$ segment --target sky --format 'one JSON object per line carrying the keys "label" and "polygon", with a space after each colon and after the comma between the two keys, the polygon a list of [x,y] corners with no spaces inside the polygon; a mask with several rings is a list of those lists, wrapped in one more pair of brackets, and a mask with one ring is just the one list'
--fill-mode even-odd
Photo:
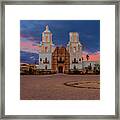
{"label": "sky", "polygon": [[42,33],[45,29],[46,24],[47,25],[49,26],[49,30],[51,31],[53,35],[52,39],[54,44],[57,46],[62,46],[66,47],[67,44],[69,40],[69,32],[78,32],[79,34],[80,43],[83,45],[83,56],[87,55],[88,53],[91,59],[89,60],[95,60],[99,59],[100,53],[100,21],[98,20],[21,20],[20,23],[20,48],[21,57],[20,55],[21,62],[34,63],[34,62],[38,63],[38,54],[40,41],[42,41]]}

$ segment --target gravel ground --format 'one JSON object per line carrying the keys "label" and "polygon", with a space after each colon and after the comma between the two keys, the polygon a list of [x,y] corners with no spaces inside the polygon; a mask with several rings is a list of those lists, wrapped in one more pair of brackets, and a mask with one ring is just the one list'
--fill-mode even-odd
{"label": "gravel ground", "polygon": [[[100,80],[100,76],[98,75],[69,75],[61,74],[58,74],[54,75],[21,75],[20,78],[21,78],[20,83],[20,96],[21,100],[99,100],[100,98],[100,89],[95,89],[93,88],[95,87],[94,84],[99,82]],[[74,81],[76,84],[76,82],[81,83],[76,86],[79,86],[79,87],[74,86],[76,85],[72,86],[74,87],[65,85],[65,83],[72,83],[73,85]],[[80,85],[82,85],[82,89],[81,87],[80,89]],[[97,86],[99,88],[98,83]],[[91,84],[91,88],[90,86]],[[89,86],[89,88],[87,87]],[[88,84],[89,82],[89,85]]]}

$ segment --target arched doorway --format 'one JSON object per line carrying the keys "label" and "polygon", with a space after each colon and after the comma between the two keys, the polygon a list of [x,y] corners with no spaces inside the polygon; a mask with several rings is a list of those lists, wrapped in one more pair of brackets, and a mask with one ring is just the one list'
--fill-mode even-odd
{"label": "arched doorway", "polygon": [[58,73],[63,73],[63,66],[59,66],[58,69]]}

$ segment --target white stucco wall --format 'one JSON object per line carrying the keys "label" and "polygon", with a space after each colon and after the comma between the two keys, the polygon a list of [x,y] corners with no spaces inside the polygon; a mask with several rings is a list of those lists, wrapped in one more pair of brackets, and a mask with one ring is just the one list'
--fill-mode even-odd
{"label": "white stucco wall", "polygon": [[73,71],[75,65],[77,70],[78,69],[81,70],[82,68],[82,63],[76,63],[78,64],[73,64],[69,65],[71,66],[70,70],[71,68]]}
{"label": "white stucco wall", "polygon": [[94,69],[95,65],[93,65],[98,63],[94,61],[83,61],[83,68],[88,67],[90,64],[91,62],[92,71]]}
{"label": "white stucco wall", "polygon": [[[75,52],[70,52],[70,69],[73,69],[75,64],[77,69],[82,69],[82,51],[80,51],[82,50],[78,51],[74,53]],[[75,57],[77,62],[78,61],[78,63],[76,64],[71,62],[74,60]],[[79,60],[80,58],[81,60],[80,62]]]}
{"label": "white stucco wall", "polygon": [[[45,69],[45,66],[47,65],[47,69],[51,69],[52,65],[51,67],[52,57],[52,53],[40,53],[39,56],[39,69]],[[49,62],[49,64],[46,64],[43,63],[43,59],[44,61],[46,57]],[[42,58],[42,61],[40,61],[40,58]]]}
{"label": "white stucco wall", "polygon": [[[71,32],[69,33],[70,37],[70,40],[68,44],[67,45],[67,50],[69,51],[70,55],[70,69],[74,69],[74,66],[76,66],[76,68],[80,70],[81,68],[82,70],[82,46],[79,40],[79,34],[76,32]],[[76,61],[78,61],[78,63],[73,63],[75,57]],[[78,60],[81,59],[81,61]]]}

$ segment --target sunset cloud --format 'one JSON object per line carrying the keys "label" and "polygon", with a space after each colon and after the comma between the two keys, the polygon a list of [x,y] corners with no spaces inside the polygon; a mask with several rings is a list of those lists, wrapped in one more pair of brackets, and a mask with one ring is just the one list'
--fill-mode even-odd
{"label": "sunset cloud", "polygon": [[35,45],[35,43],[31,41],[22,41],[20,44],[21,47],[20,48],[21,52],[22,51],[33,53],[39,53],[39,46]]}
{"label": "sunset cloud", "polygon": [[100,61],[100,52],[98,51],[93,53],[89,53],[84,51],[83,52],[82,56],[84,61],[86,61],[86,55],[89,55],[89,60],[87,61]]}

